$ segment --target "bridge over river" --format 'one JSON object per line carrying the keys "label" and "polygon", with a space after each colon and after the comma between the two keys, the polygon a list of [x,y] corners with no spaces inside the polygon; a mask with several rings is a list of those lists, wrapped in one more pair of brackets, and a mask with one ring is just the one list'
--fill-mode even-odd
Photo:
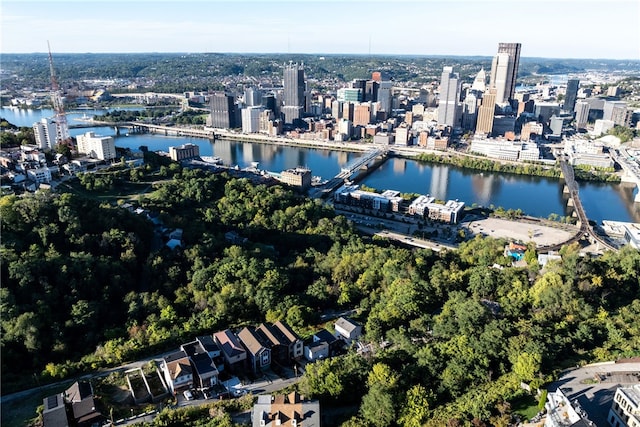
{"label": "bridge over river", "polygon": [[580,240],[584,237],[587,237],[591,240],[600,244],[608,249],[614,250],[617,249],[607,242],[603,237],[596,233],[592,226],[590,225],[579,196],[579,190],[575,178],[573,167],[567,163],[565,159],[560,159],[560,165],[562,173],[565,180],[566,189],[568,189],[578,221],[579,232],[569,241],[563,243],[563,245],[572,243]]}

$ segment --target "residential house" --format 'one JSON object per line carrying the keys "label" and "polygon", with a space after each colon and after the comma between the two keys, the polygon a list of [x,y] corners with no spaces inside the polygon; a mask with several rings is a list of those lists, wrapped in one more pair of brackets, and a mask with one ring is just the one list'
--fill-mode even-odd
{"label": "residential house", "polygon": [[193,371],[194,385],[198,388],[202,389],[210,387],[218,383],[218,377],[219,373],[214,362],[200,342],[197,340],[192,342],[181,345],[181,350],[187,354],[190,360]]}
{"label": "residential house", "polygon": [[343,339],[347,344],[351,344],[353,341],[357,340],[361,337],[362,333],[362,326],[347,317],[341,317],[335,321],[334,327],[336,332],[336,336]]}
{"label": "residential house", "polygon": [[209,356],[214,362],[218,371],[221,372],[224,370],[224,357],[221,350],[218,346],[213,339],[213,336],[209,335],[199,336],[196,339],[205,350]]}
{"label": "residential house", "polygon": [[287,364],[288,365],[290,361],[289,354],[288,341],[281,332],[272,325],[264,324],[260,324],[255,332],[260,335],[264,342],[269,344],[269,347],[271,351],[271,356],[273,361],[283,365]]}
{"label": "residential house", "polygon": [[291,359],[296,360],[300,359],[303,355],[303,342],[297,334],[291,329],[289,325],[281,321],[276,321],[273,326],[276,328],[284,335],[288,342],[289,356]]}
{"label": "residential house", "polygon": [[318,400],[313,401],[304,400],[298,393],[294,392],[288,395],[259,395],[257,401],[254,405],[251,413],[252,423],[252,427],[321,427],[320,405]]}
{"label": "residential house", "polygon": [[161,366],[167,385],[170,391],[175,394],[178,390],[191,388],[193,385],[193,370],[190,359],[184,350],[179,350],[164,357],[162,361]]}
{"label": "residential house", "polygon": [[59,394],[47,397],[43,399],[43,427],[69,427],[70,423],[67,414],[67,409],[64,397],[64,393],[59,393]]}
{"label": "residential house", "polygon": [[[342,348],[345,342],[341,339],[339,339],[326,329],[321,330],[316,332],[312,337],[313,343],[318,343],[322,342],[327,343],[329,350],[329,357],[335,356]],[[307,354],[306,351],[305,349],[305,354]]]}
{"label": "residential house", "polygon": [[92,386],[88,381],[77,381],[65,391],[65,397],[68,404],[71,408],[71,412],[74,422],[71,424],[81,427],[87,427],[95,425],[101,425],[105,418],[96,408]]}
{"label": "residential house", "polygon": [[299,360],[303,355],[303,342],[297,334],[284,322],[279,321],[271,325],[261,324],[257,329],[258,333],[263,335],[271,344],[272,359],[282,364],[289,364],[291,360]]}
{"label": "residential house", "polygon": [[313,362],[317,360],[328,358],[330,354],[329,345],[326,341],[318,341],[316,342],[310,342],[304,346],[304,358],[310,362]]}
{"label": "residential house", "polygon": [[269,344],[265,342],[255,330],[253,327],[244,327],[238,334],[238,338],[244,346],[246,348],[252,371],[255,373],[259,372],[261,369],[270,367],[271,361],[271,351],[268,347]]}
{"label": "residential house", "polygon": [[223,331],[217,332],[213,335],[214,341],[219,347],[223,355],[228,368],[232,371],[238,367],[242,367],[246,361],[247,357],[247,353],[238,339],[230,330],[227,329]]}

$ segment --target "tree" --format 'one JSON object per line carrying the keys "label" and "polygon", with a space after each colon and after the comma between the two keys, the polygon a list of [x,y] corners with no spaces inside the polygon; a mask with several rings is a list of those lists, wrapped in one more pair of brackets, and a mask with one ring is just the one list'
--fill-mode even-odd
{"label": "tree", "polygon": [[364,419],[371,425],[378,427],[384,427],[392,425],[392,424],[395,419],[395,409],[391,393],[383,387],[379,385],[374,385],[364,397],[360,408],[360,412]]}
{"label": "tree", "polygon": [[427,419],[430,411],[429,404],[429,400],[430,396],[424,386],[417,384],[410,388],[406,393],[404,403],[402,407],[399,419],[399,424],[404,427],[421,427]]}

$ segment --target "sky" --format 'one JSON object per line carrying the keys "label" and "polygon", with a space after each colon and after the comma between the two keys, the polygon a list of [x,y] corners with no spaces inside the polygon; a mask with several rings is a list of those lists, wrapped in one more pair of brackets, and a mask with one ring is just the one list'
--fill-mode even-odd
{"label": "sky", "polygon": [[86,0],[64,1],[0,0],[0,53],[47,52],[47,41],[54,53],[207,52],[270,53],[436,55],[493,56],[499,42],[520,42],[522,57],[627,59],[640,60],[640,0],[632,0],[367,0],[282,1],[274,0],[182,0]]}

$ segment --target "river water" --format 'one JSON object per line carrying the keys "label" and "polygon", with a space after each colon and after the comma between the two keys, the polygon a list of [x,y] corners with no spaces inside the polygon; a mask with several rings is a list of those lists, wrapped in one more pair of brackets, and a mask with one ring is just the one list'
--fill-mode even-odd
{"label": "river water", "polygon": [[[444,165],[428,164],[409,159],[391,158],[363,179],[362,184],[381,190],[392,189],[407,193],[430,194],[439,199],[459,199],[468,205],[501,206],[507,209],[520,209],[530,216],[547,217],[551,214],[562,216],[567,215],[566,204],[567,197],[563,195],[560,181],[553,179],[506,174],[485,173]],[[250,166],[252,162],[259,162],[260,169],[278,172],[291,167],[304,166],[312,170],[313,175],[328,179],[337,174],[344,165],[362,154],[327,150],[222,140],[214,142],[198,138],[164,136],[153,134],[132,134],[124,136],[127,131],[123,129],[120,137],[116,137],[116,146],[136,150],[143,145],[154,151],[168,151],[168,147],[189,143],[199,145],[201,156],[218,156],[228,165]],[[627,184],[579,183],[582,203],[589,218],[599,223],[604,220],[640,222],[640,204],[633,202],[637,189]],[[53,116],[53,110],[21,110],[2,108],[0,116],[17,126],[30,126],[41,118]],[[69,125],[80,123],[77,119],[85,115],[103,114],[105,110],[81,110],[68,112]],[[69,130],[73,137],[91,130],[100,135],[115,135],[115,129],[104,127]]]}

